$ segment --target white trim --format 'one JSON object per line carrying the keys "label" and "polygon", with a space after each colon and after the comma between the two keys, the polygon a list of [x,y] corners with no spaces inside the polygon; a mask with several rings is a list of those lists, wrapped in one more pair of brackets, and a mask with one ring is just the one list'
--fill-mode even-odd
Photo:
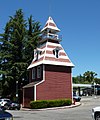
{"label": "white trim", "polygon": [[32,86],[34,87],[34,101],[36,101],[36,85]]}
{"label": "white trim", "polygon": [[36,86],[44,82],[45,80],[45,66],[43,64],[43,80],[38,83],[34,85],[34,101],[36,101]]}
{"label": "white trim", "polygon": [[91,89],[91,84],[73,84],[73,87],[90,87]]}
{"label": "white trim", "polygon": [[42,62],[44,61],[41,61],[30,65],[29,66],[27,69],[29,69],[33,67],[37,66],[44,63]]}
{"label": "white trim", "polygon": [[38,65],[43,64],[58,65],[63,66],[67,66],[74,67],[74,64],[73,63],[61,62],[55,61],[43,60],[45,61],[41,61],[30,65],[27,69],[29,69]]}
{"label": "white trim", "polygon": [[54,43],[48,42],[48,45],[54,46],[57,47],[57,46],[62,47],[61,44]]}
{"label": "white trim", "polygon": [[44,31],[46,29],[52,29],[58,31],[59,31],[61,30],[56,27],[51,26],[47,26],[40,31]]}

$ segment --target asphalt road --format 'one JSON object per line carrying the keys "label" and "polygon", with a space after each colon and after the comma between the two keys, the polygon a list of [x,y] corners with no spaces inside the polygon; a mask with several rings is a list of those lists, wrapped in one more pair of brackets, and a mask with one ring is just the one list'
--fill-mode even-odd
{"label": "asphalt road", "polygon": [[14,118],[14,120],[92,120],[92,118],[91,114],[92,116],[91,112],[92,114],[91,110],[93,107],[98,106],[100,105],[100,97],[94,98],[93,96],[91,97],[82,97],[81,104],[82,102],[81,106],[76,107],[72,108],[62,109],[50,110],[30,111],[31,110],[25,111],[21,110],[19,111],[9,110],[9,112],[13,114]]}

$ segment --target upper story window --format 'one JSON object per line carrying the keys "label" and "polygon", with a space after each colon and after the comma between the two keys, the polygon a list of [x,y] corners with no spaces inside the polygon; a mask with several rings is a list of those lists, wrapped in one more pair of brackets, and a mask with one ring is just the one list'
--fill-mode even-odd
{"label": "upper story window", "polygon": [[36,75],[36,69],[34,67],[32,70],[32,79],[35,79]]}
{"label": "upper story window", "polygon": [[56,47],[53,51],[53,55],[54,54],[56,58],[59,58],[59,51],[62,49],[60,47]]}
{"label": "upper story window", "polygon": [[59,56],[59,50],[56,50],[56,58],[60,57]]}
{"label": "upper story window", "polygon": [[38,66],[37,69],[37,78],[41,78],[41,66]]}
{"label": "upper story window", "polygon": [[35,57],[37,61],[38,60],[40,55],[42,54],[42,50],[41,50],[38,48],[34,50],[34,59]]}
{"label": "upper story window", "polygon": [[39,52],[37,49],[36,54],[36,60],[38,60]]}

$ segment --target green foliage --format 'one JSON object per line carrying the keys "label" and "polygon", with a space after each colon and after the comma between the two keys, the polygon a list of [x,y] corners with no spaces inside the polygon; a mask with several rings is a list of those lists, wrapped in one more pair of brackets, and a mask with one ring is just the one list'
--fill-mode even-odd
{"label": "green foliage", "polygon": [[85,81],[89,81],[87,82],[92,83],[93,82],[95,77],[97,74],[95,72],[91,71],[88,71],[83,74]]}
{"label": "green foliage", "polygon": [[67,106],[72,104],[72,100],[70,99],[61,99],[57,100],[45,100],[31,101],[30,104],[31,108],[34,109],[45,108],[54,107]]}
{"label": "green foliage", "polygon": [[18,89],[20,89],[21,84],[23,81],[23,79],[28,81],[28,73],[27,68],[28,66],[31,62],[33,58],[33,53],[34,49],[38,43],[39,38],[40,34],[40,27],[39,22],[32,20],[32,16],[27,20],[24,19],[24,15],[21,9],[20,9],[18,10],[17,10],[14,16],[10,16],[10,18],[5,27],[4,32],[3,34],[0,34],[0,74],[2,74],[2,86],[3,92],[2,94],[6,96],[11,94],[15,95],[16,89],[16,81],[18,81],[19,87]]}
{"label": "green foliage", "polygon": [[100,84],[100,78],[95,78],[94,81],[96,84]]}
{"label": "green foliage", "polygon": [[84,79],[82,75],[78,75],[80,76],[73,77],[73,83],[78,83],[76,84],[84,83]]}
{"label": "green foliage", "polygon": [[80,84],[78,83],[83,84],[90,84],[94,82],[95,80],[95,76],[98,75],[94,72],[92,71],[88,71],[86,72],[82,75],[75,77],[73,77],[73,83],[75,83]]}

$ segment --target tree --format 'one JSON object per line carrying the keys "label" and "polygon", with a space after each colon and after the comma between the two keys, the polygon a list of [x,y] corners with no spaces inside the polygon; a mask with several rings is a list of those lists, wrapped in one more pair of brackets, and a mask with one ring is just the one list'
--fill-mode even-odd
{"label": "tree", "polygon": [[2,85],[4,89],[3,90],[3,95],[5,96],[10,95],[14,96],[16,92],[16,81],[18,81],[18,83],[19,89],[23,80],[27,80],[28,78],[28,73],[27,68],[30,63],[32,60],[32,54],[34,49],[37,45],[39,39],[40,33],[40,27],[39,22],[36,22],[32,20],[32,16],[30,16],[29,20],[28,18],[28,22],[24,19],[24,15],[21,9],[18,9],[13,17],[11,15],[10,19],[6,25],[5,29],[3,34],[0,34],[1,37],[0,38],[1,43],[0,48],[1,48],[0,55],[0,74],[2,74]]}
{"label": "tree", "polygon": [[94,81],[95,76],[98,74],[92,71],[88,71],[83,74],[84,80],[88,82],[89,83],[93,83]]}
{"label": "tree", "polygon": [[30,64],[34,56],[34,54],[33,49],[34,49],[38,46],[40,38],[41,31],[40,33],[41,30],[40,27],[39,23],[40,24],[39,22],[34,22],[36,21],[32,20],[32,14],[28,19],[28,26],[27,35],[26,39],[24,43],[25,47],[24,51],[25,59],[24,57],[25,61],[27,61],[28,64]]}
{"label": "tree", "polygon": [[[0,53],[0,73],[2,76],[2,88],[4,88],[3,92],[6,94],[7,93],[8,95],[9,91],[8,87],[9,85],[9,80],[7,78],[8,65],[6,64],[8,64],[7,60],[11,58],[10,57],[7,50],[9,46],[8,44],[9,40],[9,35],[8,37],[9,33],[9,23],[7,23],[5,27],[5,31],[4,34],[1,34],[0,37],[1,35],[0,42],[1,40],[0,44],[1,48]],[[7,92],[5,92],[6,90]],[[8,88],[8,91],[7,90]]]}
{"label": "tree", "polygon": [[92,71],[85,71],[87,72],[83,73],[83,75],[80,74],[79,76],[73,77],[73,83],[87,84],[88,82],[90,84],[94,82],[95,80],[97,84],[97,80],[99,84],[99,78],[98,80],[94,77],[98,74]]}
{"label": "tree", "polygon": [[80,74],[79,76],[73,77],[73,83],[74,83],[78,84],[79,82],[79,84],[84,83],[84,79],[82,75]]}
{"label": "tree", "polygon": [[100,85],[100,78],[95,78],[94,81],[95,83]]}

